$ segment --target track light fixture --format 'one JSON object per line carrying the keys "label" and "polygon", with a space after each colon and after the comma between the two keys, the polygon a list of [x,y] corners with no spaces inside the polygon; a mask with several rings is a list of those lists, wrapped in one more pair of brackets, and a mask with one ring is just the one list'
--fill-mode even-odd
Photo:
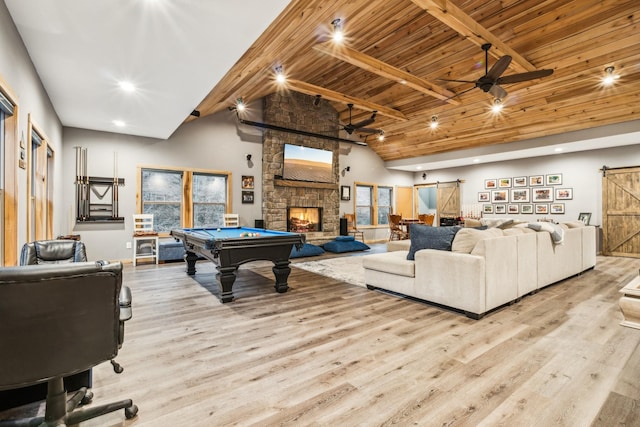
{"label": "track light fixture", "polygon": [[284,73],[283,68],[281,65],[275,67],[276,81],[280,84],[282,84],[286,82],[286,78]]}
{"label": "track light fixture", "polygon": [[344,37],[342,26],[342,23],[340,18],[336,18],[330,23],[332,24],[334,28],[333,35],[333,40],[336,42],[340,43],[343,41]]}
{"label": "track light fixture", "polygon": [[502,100],[499,98],[495,98],[494,102],[491,108],[493,113],[498,113],[502,110],[503,106]]}
{"label": "track light fixture", "polygon": [[605,68],[605,74],[602,80],[602,84],[605,86],[612,86],[615,81],[616,80],[620,78],[620,76],[614,73],[615,67],[613,66],[609,66]]}
{"label": "track light fixture", "polygon": [[439,125],[438,117],[437,115],[433,115],[431,118],[430,125],[431,129],[436,129]]}

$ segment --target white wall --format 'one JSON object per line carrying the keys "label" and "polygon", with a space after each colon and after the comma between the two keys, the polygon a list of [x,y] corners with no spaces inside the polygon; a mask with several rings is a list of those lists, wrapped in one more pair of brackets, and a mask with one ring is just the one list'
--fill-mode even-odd
{"label": "white wall", "polygon": [[423,171],[414,174],[415,184],[449,181],[459,179],[465,181],[461,186],[461,203],[464,213],[465,209],[478,204],[477,200],[478,192],[487,191],[483,186],[486,179],[562,173],[563,177],[563,184],[557,187],[566,187],[573,188],[573,199],[562,201],[565,205],[565,215],[484,215],[488,217],[510,217],[534,220],[545,217],[558,221],[575,220],[581,212],[592,212],[591,224],[600,225],[602,220],[602,174],[600,170],[603,166],[612,167],[640,166],[640,140],[637,145],[554,155],[533,158],[483,164],[439,170],[427,171],[426,181],[422,177]]}
{"label": "white wall", "polygon": [[[18,136],[28,146],[28,120],[29,114],[48,139],[47,141],[54,152],[54,168],[53,179],[56,184],[62,182],[62,126],[47,94],[42,85],[24,45],[11,18],[4,2],[0,2],[0,83],[17,97],[18,109]],[[26,169],[17,168],[18,198],[18,239],[16,243],[20,249],[26,240],[27,220],[27,178]],[[57,191],[60,187],[54,184],[53,201],[54,209],[62,204],[62,190]]]}

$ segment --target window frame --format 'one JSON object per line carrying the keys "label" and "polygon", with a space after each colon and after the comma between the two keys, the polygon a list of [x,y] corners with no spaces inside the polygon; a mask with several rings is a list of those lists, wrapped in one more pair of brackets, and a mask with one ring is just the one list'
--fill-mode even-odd
{"label": "window frame", "polygon": [[[225,213],[231,213],[233,209],[232,206],[232,172],[220,170],[213,170],[193,168],[183,168],[170,166],[154,165],[137,165],[137,178],[136,213],[142,213],[143,208],[142,179],[142,174],[143,170],[151,170],[161,172],[165,172],[182,173],[182,187],[180,205],[180,228],[192,228],[194,221],[193,178],[193,174],[226,176],[226,204]],[[159,237],[169,237],[169,231],[164,232],[159,232]]]}
{"label": "window frame", "polygon": [[[354,189],[355,196],[353,197],[354,203],[354,212],[356,216],[356,224],[359,226],[369,227],[388,226],[388,223],[380,223],[378,220],[378,213],[380,209],[378,191],[379,189],[388,188],[390,191],[390,203],[389,210],[392,214],[394,207],[395,188],[393,185],[373,183],[363,182],[354,182]],[[366,207],[369,205],[358,205],[357,202],[358,187],[364,187],[369,188],[371,195],[371,206],[369,206],[370,210],[371,223],[360,223],[358,215],[358,208]]]}

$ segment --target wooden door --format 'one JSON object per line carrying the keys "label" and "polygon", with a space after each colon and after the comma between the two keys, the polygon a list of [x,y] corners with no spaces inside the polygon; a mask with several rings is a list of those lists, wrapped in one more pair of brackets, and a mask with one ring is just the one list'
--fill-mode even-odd
{"label": "wooden door", "polygon": [[448,217],[452,217],[456,218],[460,216],[460,201],[459,182],[453,182],[451,183],[438,183],[437,188],[437,210],[438,218]]}
{"label": "wooden door", "polygon": [[640,167],[628,168],[608,169],[603,172],[603,251],[604,255],[640,258]]}
{"label": "wooden door", "polygon": [[404,219],[405,218],[410,218],[417,217],[417,215],[414,216],[413,211],[413,200],[412,196],[413,188],[411,187],[397,187],[396,192],[397,190],[396,208],[395,212],[402,215]]}

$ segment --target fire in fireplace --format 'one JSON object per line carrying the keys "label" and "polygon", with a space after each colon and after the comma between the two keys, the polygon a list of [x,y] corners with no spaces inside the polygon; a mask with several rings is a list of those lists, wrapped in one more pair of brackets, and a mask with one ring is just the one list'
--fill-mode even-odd
{"label": "fire in fireplace", "polygon": [[289,207],[287,210],[287,231],[304,233],[309,232],[317,232],[322,231],[322,208],[316,207]]}

